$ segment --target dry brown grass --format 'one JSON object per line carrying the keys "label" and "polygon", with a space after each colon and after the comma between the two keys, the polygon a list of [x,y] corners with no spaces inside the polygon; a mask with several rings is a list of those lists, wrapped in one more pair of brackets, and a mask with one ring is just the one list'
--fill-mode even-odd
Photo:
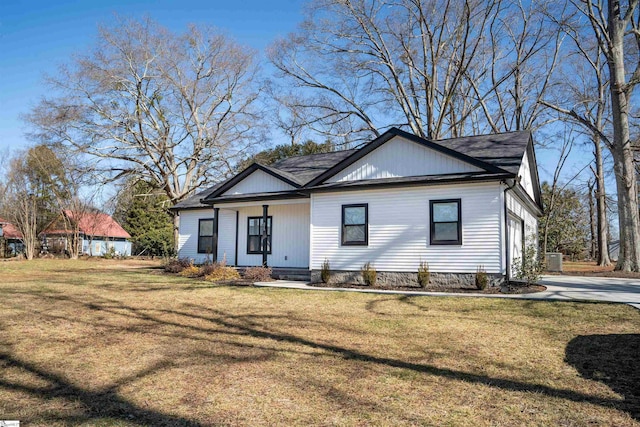
{"label": "dry brown grass", "polygon": [[640,312],[622,305],[374,295],[223,286],[163,273],[148,262],[43,260],[0,264],[0,419],[18,419],[28,426],[90,425],[117,426],[152,425],[539,425],[639,425],[640,413]]}
{"label": "dry brown grass", "polygon": [[570,275],[583,276],[606,277],[629,278],[640,278],[640,273],[632,272],[628,272],[614,271],[615,266],[615,262],[608,266],[598,266],[595,262],[585,261],[577,262],[563,261],[563,274]]}

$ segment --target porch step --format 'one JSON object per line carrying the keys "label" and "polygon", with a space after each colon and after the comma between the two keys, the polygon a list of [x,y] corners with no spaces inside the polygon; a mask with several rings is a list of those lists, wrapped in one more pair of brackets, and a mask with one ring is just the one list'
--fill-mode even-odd
{"label": "porch step", "polygon": [[282,280],[307,281],[311,281],[311,273],[308,269],[294,268],[272,268],[272,278]]}

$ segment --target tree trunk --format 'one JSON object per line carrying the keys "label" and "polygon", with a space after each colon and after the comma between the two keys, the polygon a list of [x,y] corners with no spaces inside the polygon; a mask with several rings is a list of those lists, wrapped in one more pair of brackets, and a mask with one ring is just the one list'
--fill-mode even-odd
{"label": "tree trunk", "polygon": [[594,182],[590,181],[588,183],[588,201],[589,211],[590,233],[590,257],[592,260],[596,258],[597,252],[597,243],[596,211],[594,201]]}
{"label": "tree trunk", "polygon": [[620,242],[620,251],[616,270],[640,272],[640,221],[638,209],[637,187],[630,136],[629,123],[629,88],[626,83],[624,56],[624,37],[626,22],[620,16],[620,6],[617,0],[609,0],[608,30],[611,42],[608,60],[613,127],[613,145],[612,150],[618,197],[618,207]]}
{"label": "tree trunk", "polygon": [[596,199],[597,221],[597,264],[600,266],[607,266],[611,265],[608,247],[608,225],[606,209],[606,194],[604,178],[604,172],[602,152],[600,139],[598,135],[593,135],[594,151],[596,166],[595,176],[596,182]]}
{"label": "tree trunk", "polygon": [[178,213],[179,212],[174,211],[173,214],[173,232],[174,250],[177,255],[178,248],[179,238],[179,223],[180,219]]}

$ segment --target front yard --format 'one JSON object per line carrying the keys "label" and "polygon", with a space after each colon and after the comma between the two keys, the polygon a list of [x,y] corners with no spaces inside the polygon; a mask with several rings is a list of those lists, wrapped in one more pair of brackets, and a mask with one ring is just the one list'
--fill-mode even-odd
{"label": "front yard", "polygon": [[17,419],[27,426],[86,425],[440,425],[640,425],[640,311],[621,305],[433,297],[415,297],[285,290],[222,285],[165,275],[150,262],[93,260],[69,261],[0,262],[0,419]]}

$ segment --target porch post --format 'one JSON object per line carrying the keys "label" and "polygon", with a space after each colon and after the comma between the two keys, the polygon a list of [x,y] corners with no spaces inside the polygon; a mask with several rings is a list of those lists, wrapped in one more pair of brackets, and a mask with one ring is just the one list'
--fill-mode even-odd
{"label": "porch post", "polygon": [[263,267],[267,267],[267,261],[268,249],[267,245],[268,241],[267,225],[268,219],[268,205],[263,205],[263,219],[262,223],[263,223],[261,243],[262,243],[262,263]]}
{"label": "porch post", "polygon": [[213,262],[217,262],[218,239],[218,235],[219,215],[219,208],[215,207],[214,210],[213,234],[213,239],[212,250],[213,254],[212,258]]}

